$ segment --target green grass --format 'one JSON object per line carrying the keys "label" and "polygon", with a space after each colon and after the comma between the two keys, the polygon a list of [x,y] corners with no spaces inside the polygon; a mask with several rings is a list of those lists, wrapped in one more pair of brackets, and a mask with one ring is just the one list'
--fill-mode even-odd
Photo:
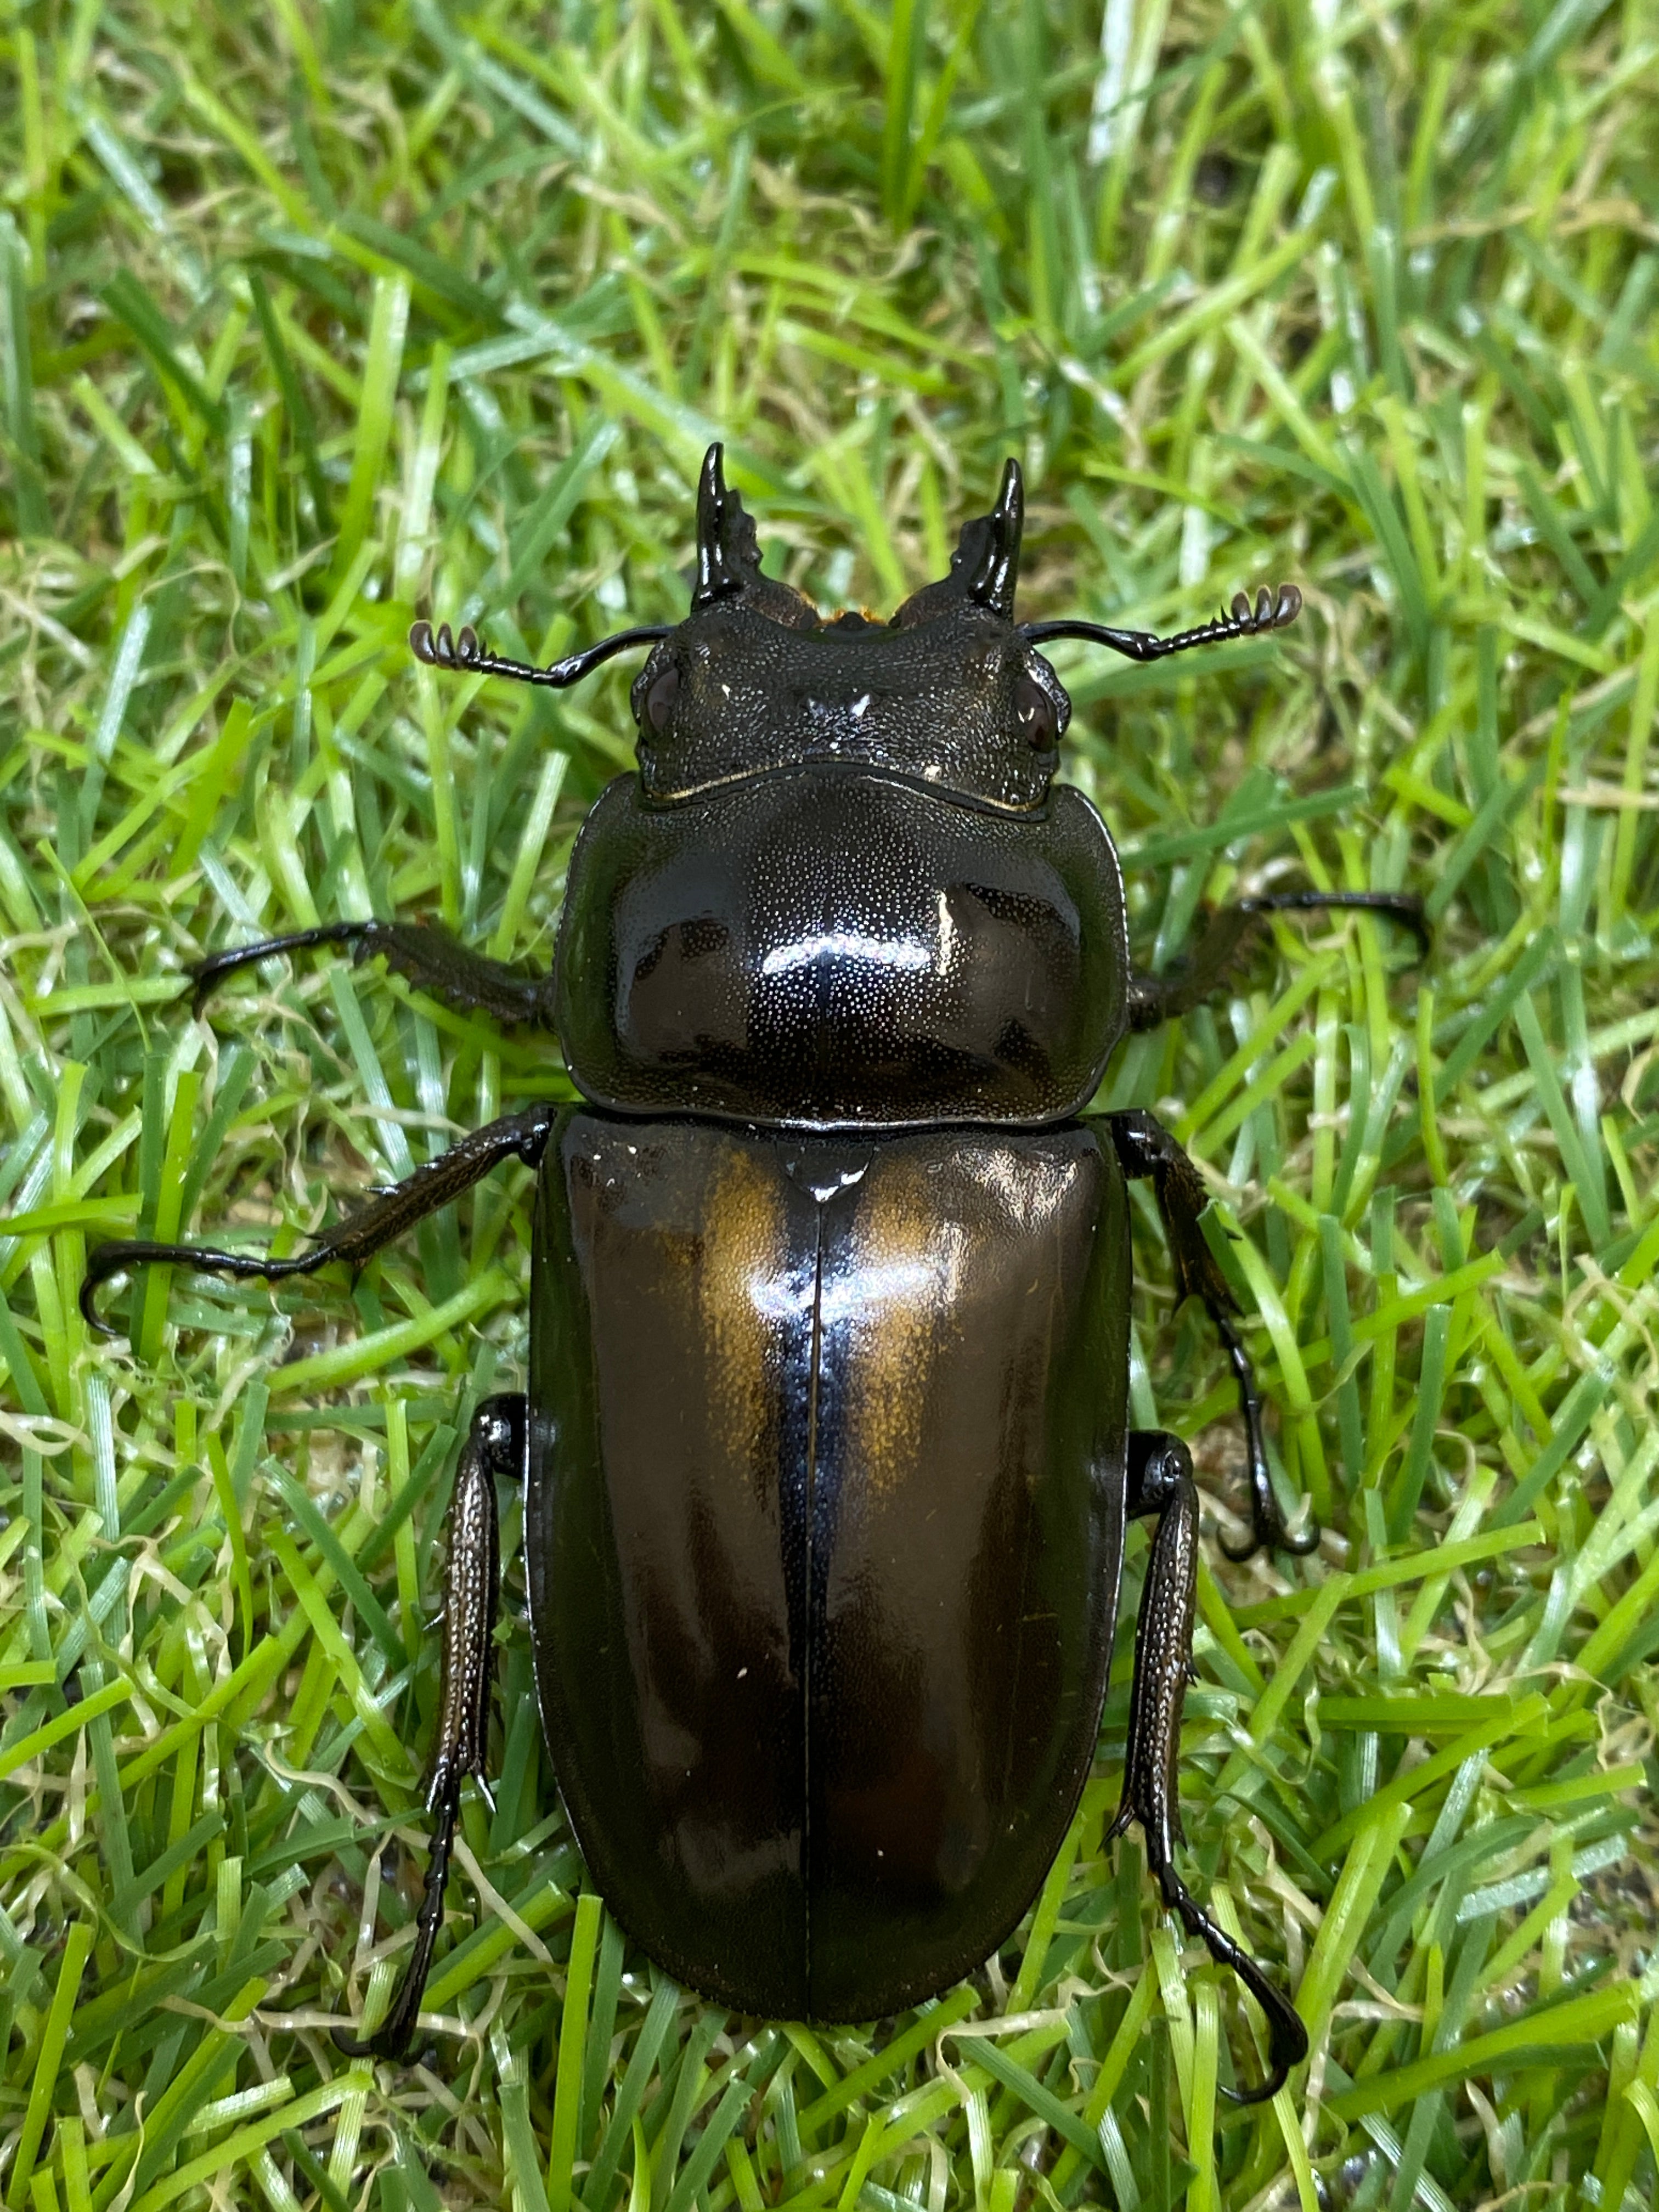
{"label": "green grass", "polygon": [[[433,2212],[511,2196],[520,2212],[1528,2207],[1651,2203],[1659,2144],[1654,1873],[1659,1434],[1659,27],[1650,0],[12,1],[0,273],[0,2176],[14,2212]],[[1146,626],[1200,620],[1235,588],[1294,577],[1309,597],[1283,638],[1146,670],[1057,647],[1078,709],[1066,770],[1107,811],[1132,867],[1139,941],[1167,959],[1237,885],[1408,885],[1437,923],[1431,960],[1367,924],[1278,926],[1235,992],[1162,1035],[1129,1045],[1112,1101],[1158,1105],[1204,1163],[1268,1389],[1288,1491],[1311,1494],[1321,1553],[1233,1571],[1212,1549],[1185,1735],[1187,1870],[1214,1910],[1298,1990],[1315,2055],[1272,2108],[1232,2112],[1215,2098],[1254,2031],[1224,1978],[1162,1919],[1132,1845],[1103,1847],[1122,1748],[1127,1626],[1095,1778],[1032,1917],[973,1985],[878,2032],[817,2031],[729,2018],[678,1992],[629,1950],[583,1880],[538,1749],[521,1631],[505,1638],[497,1809],[469,1808],[431,1996],[447,2024],[431,2072],[349,2065],[329,2022],[380,2000],[407,1929],[421,1763],[437,1690],[428,1633],[454,1440],[475,1396],[523,1371],[528,1179],[521,1172],[428,1226],[353,1285],[342,1279],[277,1294],[159,1273],[139,1285],[129,1349],[88,1341],[74,1305],[88,1243],[111,1234],[267,1230],[291,1249],[331,1204],[404,1172],[508,1103],[563,1091],[536,1051],[407,992],[319,962],[246,977],[194,1023],[183,963],[254,933],[345,915],[433,913],[498,953],[546,960],[570,838],[629,745],[629,668],[560,700],[441,679],[411,663],[403,638],[417,610],[537,656],[684,608],[691,484],[709,436],[721,434],[775,563],[827,603],[891,606],[1019,454],[1029,473],[1024,607]],[[1239,1466],[1230,1390],[1202,1316],[1172,1312],[1158,1238],[1139,1237],[1137,1412],[1196,1445],[1214,1523],[1236,1528]]]}

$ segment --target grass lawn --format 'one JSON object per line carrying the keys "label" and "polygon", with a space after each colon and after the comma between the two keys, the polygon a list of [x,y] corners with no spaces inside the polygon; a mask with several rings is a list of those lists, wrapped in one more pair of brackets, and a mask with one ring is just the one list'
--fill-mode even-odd
{"label": "grass lawn", "polygon": [[[1651,0],[9,0],[0,202],[0,2184],[12,2212],[1047,2212],[1090,2203],[1526,2212],[1652,2203],[1659,2148],[1655,1826],[1650,1790],[1659,1650],[1659,16]],[[685,1995],[623,1942],[557,1810],[530,1697],[522,1628],[503,1630],[495,1813],[470,1803],[429,1997],[432,2064],[349,2062],[329,2026],[380,2006],[406,1945],[422,1861],[422,1765],[438,1691],[428,1634],[457,1434],[477,1396],[523,1374],[530,1178],[521,1170],[373,1265],[282,1291],[159,1273],[113,1301],[121,1340],[89,1340],[75,1307],[88,1244],[108,1235],[276,1237],[279,1248],[514,1102],[570,1094],[534,1043],[328,958],[270,963],[192,1019],[181,969],[204,951],[370,914],[441,916],[469,941],[546,963],[571,840],[601,787],[632,761],[626,690],[636,662],[556,698],[416,666],[404,643],[413,617],[475,620],[497,651],[546,659],[627,624],[677,618],[690,548],[691,491],[704,443],[721,436],[769,562],[826,605],[886,609],[940,571],[1006,457],[1024,464],[1030,502],[1021,608],[1168,630],[1243,589],[1294,580],[1308,600],[1287,632],[1164,665],[1054,648],[1077,710],[1064,762],[1114,825],[1146,959],[1188,942],[1206,905],[1241,887],[1414,888],[1437,931],[1414,967],[1402,933],[1352,918],[1277,923],[1224,999],[1121,1054],[1104,1102],[1154,1105],[1202,1163],[1273,1408],[1285,1495],[1306,1492],[1326,1533],[1319,1553],[1231,1568],[1212,1543],[1183,1749],[1188,1877],[1298,1997],[1310,2063],[1249,2112],[1217,2083],[1257,2077],[1259,2024],[1202,1952],[1180,1945],[1128,1843],[1109,1848],[1127,1711],[1127,1624],[1093,1780],[1034,1912],[999,1959],[923,2014],[857,2032],[739,2020]],[[1167,1256],[1138,1199],[1134,1410],[1195,1444],[1211,1533],[1237,1532],[1242,1449],[1230,1383],[1201,1313],[1173,1310]]]}

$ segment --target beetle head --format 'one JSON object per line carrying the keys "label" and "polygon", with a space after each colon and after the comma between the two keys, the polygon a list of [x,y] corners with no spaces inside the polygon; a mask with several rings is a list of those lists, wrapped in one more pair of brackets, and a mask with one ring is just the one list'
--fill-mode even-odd
{"label": "beetle head", "polygon": [[1030,811],[1045,799],[1071,704],[1052,669],[1012,622],[1023,515],[1023,487],[1018,463],[1008,461],[995,507],[963,526],[946,576],[915,592],[885,624],[855,614],[825,620],[800,592],[762,574],[755,524],[724,478],[720,446],[712,446],[705,459],[698,493],[696,567],[689,617],[656,643],[632,690],[642,787],[648,800],[672,804],[762,771],[821,764],[861,765],[925,783],[944,795],[1006,811]]}
{"label": "beetle head", "polygon": [[1011,458],[993,511],[964,525],[947,575],[911,596],[886,624],[847,612],[828,621],[793,587],[763,576],[754,523],[724,480],[720,445],[708,449],[698,488],[696,570],[690,615],[678,625],[629,627],[544,667],[489,652],[471,629],[416,621],[409,634],[412,650],[424,663],[558,689],[577,683],[618,653],[654,647],[632,690],[641,788],[648,804],[672,805],[763,772],[824,765],[860,768],[918,782],[941,796],[1007,812],[1030,813],[1043,805],[1071,709],[1068,696],[1036,646],[1062,637],[1093,642],[1139,662],[1282,629],[1297,619],[1303,599],[1294,584],[1239,593],[1215,620],[1166,637],[1073,617],[1013,623],[1023,510],[1021,471]]}

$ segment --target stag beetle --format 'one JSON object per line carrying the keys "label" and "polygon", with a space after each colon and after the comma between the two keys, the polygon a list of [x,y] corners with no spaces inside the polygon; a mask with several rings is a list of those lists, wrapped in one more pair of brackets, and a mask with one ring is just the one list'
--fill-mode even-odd
{"label": "stag beetle", "polygon": [[948,570],[884,622],[817,609],[761,568],[756,532],[714,446],[701,472],[691,608],[678,625],[629,629],[544,668],[495,657],[468,630],[416,624],[410,644],[425,663],[562,688],[627,649],[650,647],[632,692],[639,765],[602,792],[575,845],[551,975],[521,974],[422,924],[347,921],[217,953],[192,971],[200,998],[233,969],[304,947],[349,947],[451,1003],[551,1032],[583,1103],[540,1105],[497,1119],[287,1259],[174,1243],[106,1242],[90,1257],[81,1304],[116,1273],[158,1261],[274,1280],[368,1257],[509,1158],[538,1171],[527,1391],[483,1403],[460,1454],[451,1510],[441,1698],[428,1801],[434,1835],[410,1963],[385,2021],[348,2050],[400,2057],[410,2043],[437,1936],[463,1779],[484,1774],[497,1586],[496,1477],[526,1480],[525,1545],[537,1696],[559,1787],[593,1879],[624,1929],[685,1984],[751,2015],[866,2021],[911,2007],[976,1968],[1019,1922],[1064,1837],[1093,1758],[1110,1664],[1127,1520],[1155,1522],[1136,1638],[1123,1795],[1112,1833],[1138,1820],[1164,1903],[1255,1996],[1268,2021],[1267,2097],[1307,2050],[1289,2000],[1189,1893],[1178,1872],[1176,1765],[1194,1620],[1200,1504],[1186,1443],[1128,1421],[1129,1178],[1151,1178],[1182,1295],[1203,1301],[1232,1364],[1248,1446],[1252,1542],[1298,1553],[1270,1482],[1260,1395],[1200,1218],[1207,1198],[1196,1167],[1150,1111],[1085,1115],[1120,1040],[1198,1005],[1221,983],[1260,915],[1293,908],[1364,908],[1423,929],[1419,904],[1396,894],[1289,894],[1246,900],[1216,914],[1185,967],[1152,976],[1132,965],[1118,854],[1088,799],[1054,780],[1071,702],[1040,646],[1084,638],[1140,660],[1284,627],[1302,604],[1291,586],[1170,638],[1076,621],[1015,622],[1023,479],[1010,459],[994,510],[964,526]]}

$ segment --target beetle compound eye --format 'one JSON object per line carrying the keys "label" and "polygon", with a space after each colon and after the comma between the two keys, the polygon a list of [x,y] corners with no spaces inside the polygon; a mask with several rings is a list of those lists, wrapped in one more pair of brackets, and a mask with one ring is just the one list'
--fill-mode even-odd
{"label": "beetle compound eye", "polygon": [[1054,703],[1042,686],[1030,675],[1022,675],[1016,684],[1014,704],[1018,726],[1034,750],[1051,750],[1058,742],[1058,715]]}
{"label": "beetle compound eye", "polygon": [[647,692],[644,702],[643,719],[653,734],[660,735],[668,723],[679,690],[681,679],[678,668],[671,665],[654,679]]}

